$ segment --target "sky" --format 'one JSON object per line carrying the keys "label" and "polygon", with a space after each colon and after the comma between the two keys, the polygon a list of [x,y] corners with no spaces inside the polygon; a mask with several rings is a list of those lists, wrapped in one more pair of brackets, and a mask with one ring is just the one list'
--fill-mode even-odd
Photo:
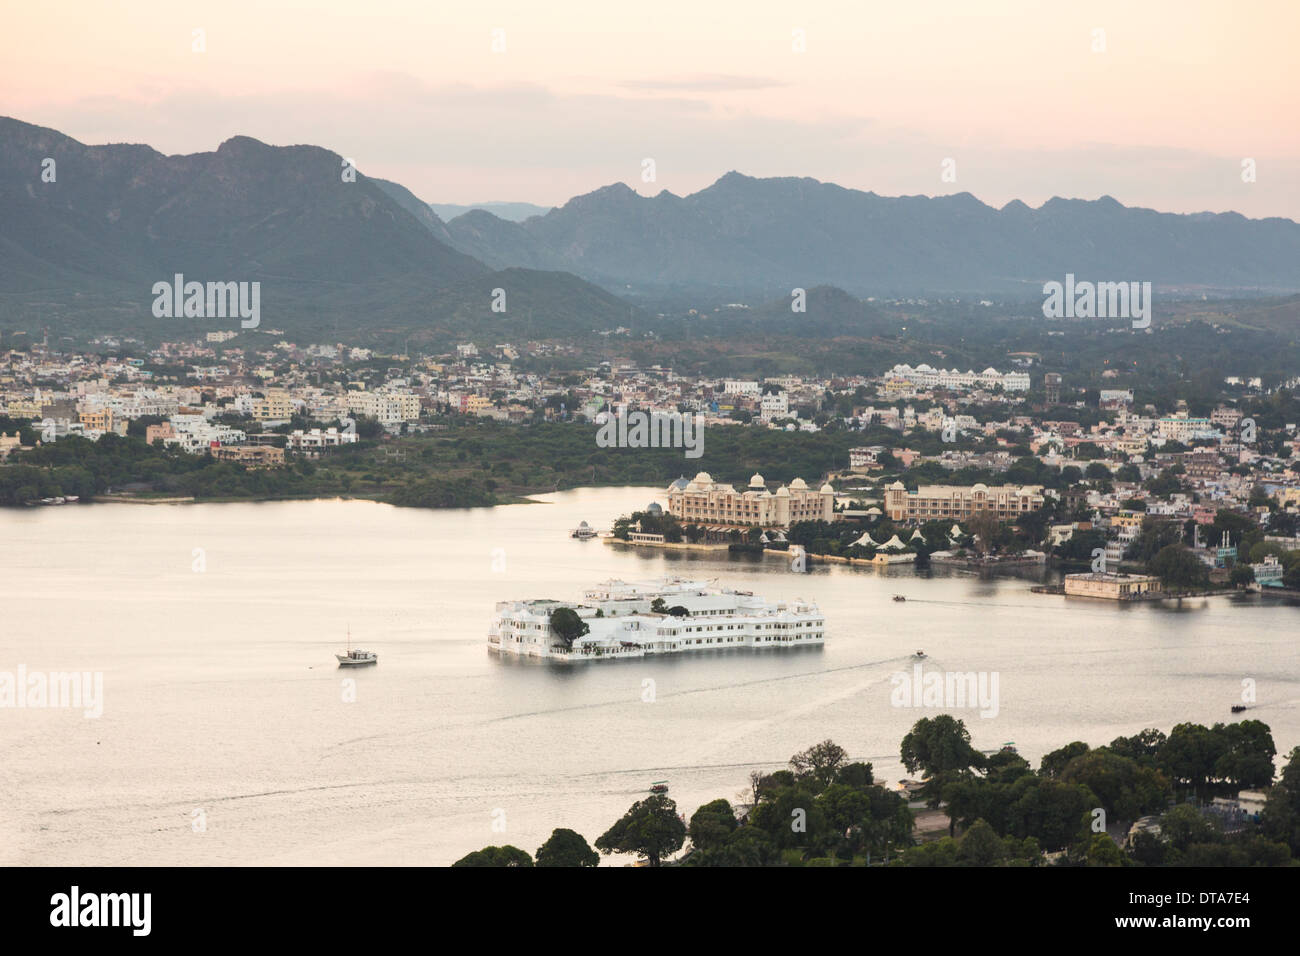
{"label": "sky", "polygon": [[645,194],[694,192],[732,169],[752,176],[804,176],[887,195],[970,193],[997,207],[1017,198],[1036,206],[1055,195],[1092,199],[1107,194],[1126,204],[1179,212],[1235,210],[1251,217],[1300,217],[1300,0],[1041,0],[934,0],[827,2],[504,0],[391,0],[292,2],[269,0],[70,0],[62,3],[9,5],[0,37],[0,114],[57,129],[85,143],[144,142],[166,153],[208,152],[238,133],[278,145],[312,143],[354,159],[361,172],[398,181],[429,202],[530,201],[548,206],[617,181]]}

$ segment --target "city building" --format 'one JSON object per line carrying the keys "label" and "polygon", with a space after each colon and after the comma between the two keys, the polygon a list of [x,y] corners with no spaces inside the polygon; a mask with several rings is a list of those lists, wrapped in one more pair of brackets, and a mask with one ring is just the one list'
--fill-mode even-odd
{"label": "city building", "polygon": [[914,492],[909,492],[900,480],[885,489],[884,511],[892,520],[913,523],[942,519],[962,520],[980,512],[991,512],[1001,520],[1012,520],[1018,515],[1036,511],[1044,505],[1043,486],[989,486],[979,483],[969,487],[961,486],[922,485]]}
{"label": "city building", "polygon": [[1255,580],[1261,587],[1282,587],[1284,569],[1276,555],[1268,554],[1261,563],[1251,564]]}
{"label": "city building", "polygon": [[864,472],[884,467],[879,464],[879,455],[886,450],[884,446],[872,446],[849,449],[849,469],[856,472]]}
{"label": "city building", "polygon": [[285,459],[284,449],[269,445],[227,445],[212,449],[211,454],[218,460],[239,462],[252,467],[274,467],[283,466]]}
{"label": "city building", "polygon": [[1087,572],[1065,575],[1064,591],[1066,595],[1098,598],[1123,601],[1160,593],[1162,588],[1159,578],[1147,575],[1106,572]]}
{"label": "city building", "polygon": [[357,442],[358,438],[354,432],[341,431],[334,426],[324,430],[315,427],[309,431],[298,429],[289,434],[289,448],[311,458],[319,457],[323,450]]}
{"label": "city building", "polygon": [[1046,373],[1044,377],[1045,398],[1047,406],[1060,405],[1061,396],[1062,377],[1059,373]]}
{"label": "city building", "polygon": [[766,422],[789,417],[788,400],[788,394],[783,391],[762,395],[760,403],[760,419]]}
{"label": "city building", "polygon": [[907,364],[895,365],[885,377],[896,382],[902,380],[916,386],[954,390],[968,390],[981,387],[990,388],[999,386],[1008,391],[1028,391],[1030,384],[1029,373],[1021,372],[1001,373],[992,368],[987,368],[982,372],[936,369],[924,363],[914,368]]}
{"label": "city building", "polygon": [[667,488],[668,512],[682,524],[693,524],[721,528],[772,527],[787,528],[795,522],[814,520],[835,521],[833,487],[827,483],[815,492],[800,478],[794,479],[789,486],[782,485],[774,492],[770,491],[761,475],[755,473],[744,492],[738,492],[732,485],[716,482],[707,472],[700,472],[692,479],[680,478]]}

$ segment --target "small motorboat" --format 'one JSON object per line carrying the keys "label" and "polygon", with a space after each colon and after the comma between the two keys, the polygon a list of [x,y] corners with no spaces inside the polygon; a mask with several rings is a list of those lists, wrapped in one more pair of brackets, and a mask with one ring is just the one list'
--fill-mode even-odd
{"label": "small motorboat", "polygon": [[918,648],[913,655],[914,659],[923,659],[927,657],[924,651]]}
{"label": "small motorboat", "polygon": [[1239,713],[1244,711],[1248,708],[1244,705],[1233,705],[1231,708],[1231,712],[1235,713]]}
{"label": "small motorboat", "polygon": [[903,595],[899,594],[895,594],[892,599],[895,602],[905,602],[907,598]]}
{"label": "small motorboat", "polygon": [[655,794],[666,794],[669,788],[667,781],[653,782],[648,791]]}
{"label": "small motorboat", "polygon": [[335,655],[340,667],[352,667],[378,664],[377,652],[350,648],[350,627],[348,633],[348,648],[344,655]]}
{"label": "small motorboat", "polygon": [[346,655],[335,655],[340,667],[351,667],[377,664],[377,653],[360,649],[350,649]]}

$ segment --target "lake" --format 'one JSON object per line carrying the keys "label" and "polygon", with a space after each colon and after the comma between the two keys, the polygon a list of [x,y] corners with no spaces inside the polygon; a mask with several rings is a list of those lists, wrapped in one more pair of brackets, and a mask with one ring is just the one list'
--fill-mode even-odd
{"label": "lake", "polygon": [[[893,706],[893,674],[912,671],[912,652],[924,648],[923,669],[998,675],[997,716],[956,708],[981,750],[1012,741],[1029,761],[1074,739],[1098,745],[1148,727],[1227,721],[1249,678],[1259,701],[1245,714],[1270,724],[1280,755],[1300,744],[1300,673],[1295,600],[1245,595],[1130,607],[1030,592],[1029,578],[821,565],[796,575],[785,560],[628,549],[567,536],[582,519],[598,528],[662,495],[659,488],[606,488],[541,495],[539,503],[454,511],[401,509],[365,501],[67,506],[0,512],[0,671],[90,671],[103,673],[103,716],[88,720],[79,709],[0,709],[0,864],[446,864],[483,845],[511,843],[533,853],[555,827],[573,827],[592,841],[661,778],[687,816],[710,798],[738,799],[751,769],[778,770],[795,751],[831,737],[891,785],[903,776],[898,743],[915,720],[944,710]],[[714,578],[772,598],[815,598],[827,615],[825,647],[563,665],[501,660],[485,648],[495,602],[524,596],[578,599],[585,587],[607,578],[646,579],[668,573]],[[345,648],[349,627],[354,645],[379,652],[378,667],[340,672],[333,656]]]}

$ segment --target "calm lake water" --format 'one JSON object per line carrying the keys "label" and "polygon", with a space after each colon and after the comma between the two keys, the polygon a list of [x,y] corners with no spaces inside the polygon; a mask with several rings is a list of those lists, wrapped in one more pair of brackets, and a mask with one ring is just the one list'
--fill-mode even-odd
{"label": "calm lake water", "polygon": [[[687,815],[709,798],[738,798],[750,769],[779,769],[795,751],[830,736],[891,784],[903,776],[898,743],[915,720],[941,711],[891,706],[892,676],[922,647],[928,669],[998,673],[998,714],[956,709],[983,750],[1012,740],[1029,760],[1077,738],[1094,745],[1153,726],[1229,720],[1244,677],[1255,680],[1259,703],[1246,714],[1269,723],[1281,754],[1300,743],[1299,608],[1274,597],[1212,598],[1165,606],[1126,607],[1030,593],[1028,579],[823,566],[795,575],[784,561],[637,551],[567,537],[581,519],[599,528],[659,495],[659,489],[620,488],[548,494],[538,504],[455,511],[401,509],[360,501],[164,506],[99,505],[0,512],[0,669],[103,671],[104,715],[87,720],[79,710],[0,709],[0,864],[445,864],[483,845],[513,843],[531,852],[559,825],[594,839],[661,778]],[[829,639],[822,649],[563,665],[503,661],[486,651],[485,636],[497,600],[526,597],[579,598],[583,587],[606,578],[642,579],[671,573],[707,576],[773,598],[815,598],[827,614]],[[335,668],[350,624],[354,644],[379,652],[380,665],[354,673]],[[344,677],[356,680],[356,701],[344,701]]]}

